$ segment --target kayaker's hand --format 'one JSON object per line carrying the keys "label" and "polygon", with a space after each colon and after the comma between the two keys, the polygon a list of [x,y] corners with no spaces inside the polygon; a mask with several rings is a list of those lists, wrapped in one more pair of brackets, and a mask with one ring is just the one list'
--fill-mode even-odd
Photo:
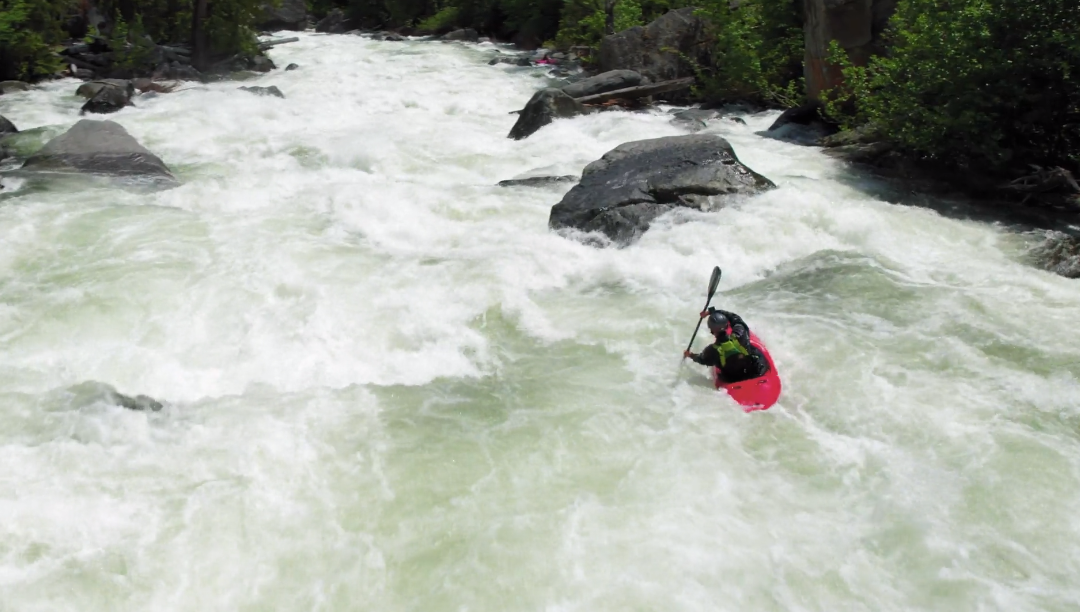
{"label": "kayaker's hand", "polygon": [[708,310],[703,310],[700,314],[700,318],[706,318],[710,316],[711,312]]}
{"label": "kayaker's hand", "polygon": [[690,358],[692,359],[696,356],[692,352],[688,350],[684,350],[683,354],[684,358]]}

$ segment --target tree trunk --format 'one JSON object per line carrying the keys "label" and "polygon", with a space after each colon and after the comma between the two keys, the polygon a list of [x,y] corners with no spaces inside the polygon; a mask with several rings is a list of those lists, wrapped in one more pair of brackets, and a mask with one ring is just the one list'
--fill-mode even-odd
{"label": "tree trunk", "polygon": [[605,34],[610,35],[615,33],[615,10],[616,0],[605,0],[605,11],[606,15],[605,24]]}
{"label": "tree trunk", "polygon": [[206,16],[208,0],[193,0],[194,2],[192,17],[192,29],[191,33],[192,55],[192,64],[197,70],[204,71],[207,67],[208,61],[206,43],[206,36],[203,26]]}

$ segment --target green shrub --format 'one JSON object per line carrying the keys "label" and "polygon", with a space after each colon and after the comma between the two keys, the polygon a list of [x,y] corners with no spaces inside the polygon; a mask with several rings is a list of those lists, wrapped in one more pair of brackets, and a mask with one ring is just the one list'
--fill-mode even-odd
{"label": "green shrub", "polygon": [[57,72],[63,66],[54,47],[63,37],[62,25],[73,5],[69,0],[0,0],[0,80],[17,79],[30,81]]}

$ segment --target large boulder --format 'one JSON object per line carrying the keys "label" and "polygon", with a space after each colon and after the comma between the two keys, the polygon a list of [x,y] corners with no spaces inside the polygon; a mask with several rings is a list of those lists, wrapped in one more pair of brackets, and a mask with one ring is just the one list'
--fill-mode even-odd
{"label": "large boulder", "polygon": [[163,186],[173,186],[179,183],[163,161],[141,145],[120,125],[112,121],[83,120],[78,122],[63,134],[51,140],[27,159],[22,168],[27,171],[93,174],[147,180]]}
{"label": "large boulder", "polygon": [[255,26],[258,30],[273,31],[285,30],[302,31],[307,28],[307,9],[305,0],[281,0],[277,2],[268,2],[262,5]]}
{"label": "large boulder", "polygon": [[632,70],[611,70],[562,87],[562,91],[574,98],[578,98],[637,86],[643,83],[641,74]]}
{"label": "large boulder", "polygon": [[561,90],[552,88],[537,91],[520,112],[519,118],[507,137],[519,140],[527,137],[551,122],[556,118],[565,118],[588,113],[588,109]]}
{"label": "large boulder", "polygon": [[0,136],[4,135],[17,133],[19,131],[13,123],[4,117],[0,115]]}
{"label": "large boulder", "polygon": [[601,43],[599,67],[601,71],[622,70],[634,70],[653,83],[694,75],[691,65],[679,56],[684,56],[703,65],[708,61],[705,55],[709,47],[705,20],[693,14],[697,9],[692,7],[670,11],[646,26],[639,26],[604,37]]}
{"label": "large boulder", "polygon": [[752,194],[776,187],[772,182],[742,164],[727,141],[715,134],[695,134],[629,142],[619,146],[585,168],[580,183],[571,189],[551,211],[549,222],[551,229],[572,228],[587,232],[599,231],[618,244],[629,244],[645,232],[654,218],[677,207],[704,208],[709,202],[709,196]]}
{"label": "large boulder", "polygon": [[821,93],[842,83],[841,68],[827,62],[831,41],[835,40],[846,52],[850,60],[857,65],[865,65],[871,56],[882,53],[884,49],[882,36],[897,5],[897,0],[804,0],[804,38],[805,42],[804,73],[808,98],[819,100]]}

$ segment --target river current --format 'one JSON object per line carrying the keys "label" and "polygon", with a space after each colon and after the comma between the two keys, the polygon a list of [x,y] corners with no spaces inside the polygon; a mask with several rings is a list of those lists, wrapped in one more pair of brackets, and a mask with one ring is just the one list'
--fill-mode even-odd
{"label": "river current", "polygon": [[[628,249],[598,249],[547,230],[547,215],[569,186],[498,188],[497,181],[530,174],[573,174],[622,142],[685,133],[666,112],[611,112],[558,121],[520,142],[506,138],[519,109],[544,82],[544,69],[486,65],[495,48],[415,41],[399,43],[310,34],[271,51],[277,65],[300,64],[245,83],[279,86],[287,99],[253,96],[230,82],[186,85],[110,116],[171,167],[184,185],[148,195],[103,184],[32,189],[6,178],[0,212],[0,612],[192,610],[554,611],[700,611],[1077,610],[1080,601],[1080,284],[1028,265],[1027,239],[1004,228],[894,203],[889,189],[812,149],[760,136],[777,113],[711,121],[704,132],[724,135],[744,162],[780,187],[711,213],[680,211],[664,217]],[[715,264],[724,272],[714,304],[739,313],[770,347],[786,387],[777,407],[748,416],[712,387],[703,367],[680,363]],[[0,112],[19,127],[70,126],[79,118],[76,80],[0,97]],[[160,412],[133,412],[106,401],[102,385],[164,401]]]}

